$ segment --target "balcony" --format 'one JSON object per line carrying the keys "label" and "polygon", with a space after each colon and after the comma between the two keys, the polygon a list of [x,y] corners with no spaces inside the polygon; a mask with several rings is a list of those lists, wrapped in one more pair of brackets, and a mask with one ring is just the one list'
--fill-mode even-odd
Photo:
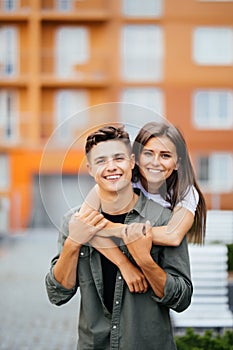
{"label": "balcony", "polygon": [[109,57],[105,55],[100,54],[95,54],[91,55],[90,59],[84,63],[70,62],[64,57],[64,61],[60,58],[56,57],[50,50],[43,50],[42,60],[41,64],[42,80],[43,85],[48,86],[57,86],[61,85],[62,86],[66,85],[71,86],[103,86],[103,87],[109,84],[110,80]]}
{"label": "balcony", "polygon": [[109,0],[42,0],[41,12],[43,20],[70,20],[75,20],[79,19],[86,20],[91,20],[104,21],[109,18]]}
{"label": "balcony", "polygon": [[28,0],[0,0],[0,19],[3,20],[10,20],[14,19],[14,21],[17,20],[23,20],[28,17],[27,16],[30,10],[30,1]]}
{"label": "balcony", "polygon": [[12,86],[10,85],[17,86],[23,86],[27,83],[28,79],[29,72],[27,62],[28,55],[26,53],[22,54],[18,54],[16,59],[10,60],[0,61],[0,85],[3,86]]}
{"label": "balcony", "polygon": [[30,130],[30,117],[29,113],[25,112],[20,112],[15,111],[15,112],[11,114],[5,116],[2,112],[3,121],[4,121],[0,127],[0,148],[10,148],[21,145],[21,144],[26,142],[26,144],[30,136],[29,134]]}

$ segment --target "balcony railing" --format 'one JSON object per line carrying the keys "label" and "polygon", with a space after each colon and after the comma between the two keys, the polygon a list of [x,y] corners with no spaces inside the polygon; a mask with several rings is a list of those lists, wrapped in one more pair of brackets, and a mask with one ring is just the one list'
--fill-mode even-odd
{"label": "balcony railing", "polygon": [[16,12],[17,13],[24,13],[29,11],[30,7],[30,0],[0,0],[0,14],[11,14]]}
{"label": "balcony railing", "polygon": [[29,70],[28,60],[29,58],[29,54],[27,50],[24,50],[23,53],[19,51],[19,52],[15,51],[14,54],[12,54],[10,58],[1,59],[0,62],[0,76],[1,80],[10,80],[15,79],[24,78],[28,76]]}
{"label": "balcony railing", "polygon": [[81,14],[96,13],[97,16],[100,13],[106,12],[108,8],[109,4],[109,0],[42,0],[42,3],[41,8],[44,14],[45,13],[58,13],[56,12],[70,14],[74,13]]}
{"label": "balcony railing", "polygon": [[64,62],[55,55],[52,54],[51,50],[47,51],[43,50],[41,66],[42,78],[47,78],[54,79],[58,81],[65,81],[88,82],[100,83],[104,82],[109,79],[110,75],[109,64],[109,58],[105,55],[97,54],[91,55],[91,58],[87,62],[83,63],[79,63],[71,62],[67,62],[65,57]]}

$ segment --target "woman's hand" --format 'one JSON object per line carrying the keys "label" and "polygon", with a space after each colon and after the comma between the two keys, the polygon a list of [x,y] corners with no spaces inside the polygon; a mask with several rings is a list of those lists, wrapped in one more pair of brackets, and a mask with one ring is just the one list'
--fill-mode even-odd
{"label": "woman's hand", "polygon": [[103,216],[102,214],[97,211],[91,209],[87,209],[84,213],[80,213],[78,212],[73,215],[69,223],[69,235],[68,237],[73,241],[80,245],[82,245],[88,242],[100,231],[107,225],[107,221]]}

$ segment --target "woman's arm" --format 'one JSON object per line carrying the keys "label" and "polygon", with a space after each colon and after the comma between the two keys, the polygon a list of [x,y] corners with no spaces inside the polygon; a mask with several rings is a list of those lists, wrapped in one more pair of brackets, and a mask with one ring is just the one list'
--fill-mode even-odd
{"label": "woman's arm", "polygon": [[[171,246],[179,246],[182,241],[184,237],[188,232],[192,225],[194,220],[194,215],[187,209],[178,205],[174,210],[172,216],[170,220],[166,226],[152,227],[152,239],[154,245]],[[117,224],[110,222],[108,222],[104,229],[98,232],[97,236],[108,237],[113,236],[122,238],[123,231],[126,225],[121,224]]]}
{"label": "woman's arm", "polygon": [[99,211],[101,203],[100,202],[99,194],[98,185],[95,185],[89,192],[86,197],[85,200],[82,205],[79,211],[81,214],[86,211],[86,210],[91,208],[91,209]]}
{"label": "woman's arm", "polygon": [[[194,216],[191,211],[181,206],[176,206],[173,212],[173,214],[167,226],[155,227],[152,228],[152,234],[153,244],[157,245],[170,246],[179,246],[182,241],[184,237],[192,226],[194,220]],[[91,207],[94,210],[99,210],[100,206],[100,201],[98,191],[98,187],[99,186],[95,185],[88,194],[81,208],[80,212],[85,211],[86,209]],[[104,230],[103,230],[97,234],[104,237],[116,236],[114,237],[122,237],[122,233],[125,225],[108,222]]]}
{"label": "woman's arm", "polygon": [[[194,220],[194,215],[187,209],[185,207],[177,206],[174,210],[171,218],[167,226],[153,227],[152,230],[153,244],[157,245],[168,246],[179,246],[182,241],[184,237],[188,232],[192,225]],[[108,223],[107,225],[106,227],[108,227]]]}

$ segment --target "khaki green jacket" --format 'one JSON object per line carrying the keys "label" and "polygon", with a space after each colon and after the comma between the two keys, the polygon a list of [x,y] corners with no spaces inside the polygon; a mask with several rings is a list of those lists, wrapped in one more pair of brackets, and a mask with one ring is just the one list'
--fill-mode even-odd
{"label": "khaki green jacket", "polygon": [[[59,256],[68,233],[68,223],[74,210],[65,216],[58,242],[59,248],[58,255],[52,260],[50,272],[46,275],[46,285],[49,298],[51,302],[57,305],[63,304],[71,299],[79,287],[81,294],[81,303],[79,323],[79,333],[78,350],[171,350],[176,348],[172,332],[172,328],[169,313],[170,308],[179,312],[185,310],[190,304],[193,289],[190,277],[190,266],[186,238],[178,248],[171,247],[153,246],[151,252],[153,258],[167,274],[164,297],[161,299],[156,296],[151,288],[144,294],[136,294],[130,292],[119,271],[116,278],[113,312],[109,313],[104,304],[103,297],[103,285],[100,254],[93,248],[89,246],[83,246],[80,251],[77,273],[77,283],[73,289],[67,290],[56,281],[53,274],[53,268]],[[164,208],[152,201],[147,199],[141,194],[135,208],[127,214],[125,223],[150,221],[153,226],[166,225],[171,215],[170,210]],[[125,245],[119,248],[132,260]]]}

